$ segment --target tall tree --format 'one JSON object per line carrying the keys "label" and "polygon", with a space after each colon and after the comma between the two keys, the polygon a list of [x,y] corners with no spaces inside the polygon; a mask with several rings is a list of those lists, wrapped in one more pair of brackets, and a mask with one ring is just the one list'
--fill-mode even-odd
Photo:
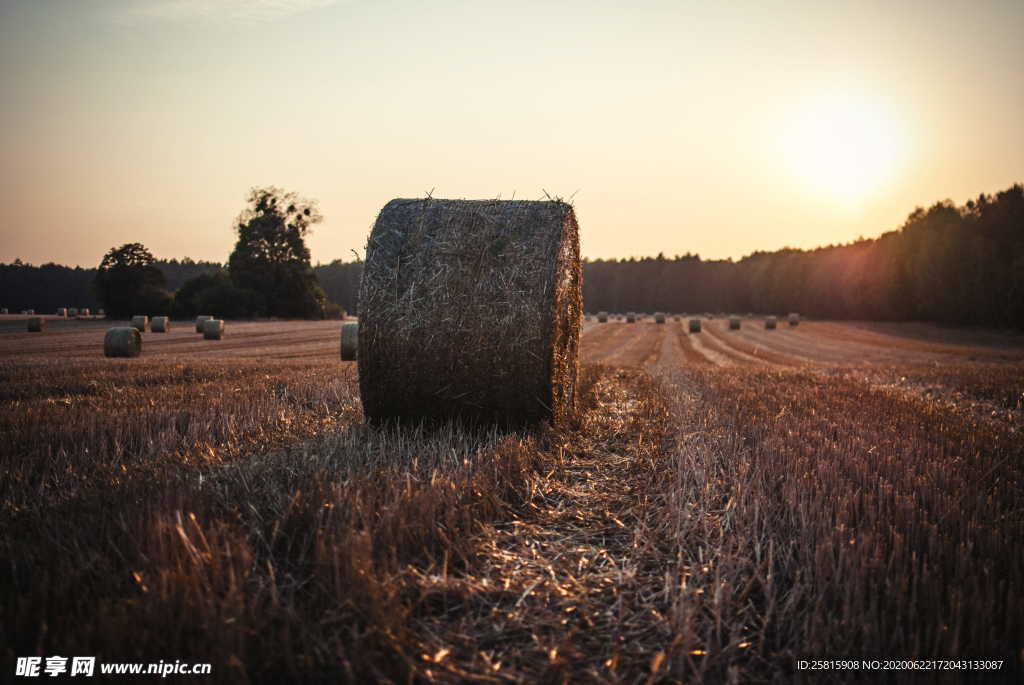
{"label": "tall tree", "polygon": [[310,253],[304,241],[312,225],[323,220],[314,202],[274,187],[252,188],[248,198],[248,206],[240,215],[236,223],[237,241],[229,260],[229,271],[232,282],[238,287],[259,293],[261,310],[267,315],[312,318],[322,316],[325,296],[310,265]]}
{"label": "tall tree", "polygon": [[169,314],[171,299],[165,288],[166,283],[164,275],[156,265],[153,255],[140,243],[129,243],[108,251],[98,267],[94,282],[96,294],[110,316],[125,317],[136,313],[155,314]]}

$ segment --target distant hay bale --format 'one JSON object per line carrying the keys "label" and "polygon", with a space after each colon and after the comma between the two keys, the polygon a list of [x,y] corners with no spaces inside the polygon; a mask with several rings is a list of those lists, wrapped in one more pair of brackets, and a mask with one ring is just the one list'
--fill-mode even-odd
{"label": "distant hay bale", "polygon": [[700,318],[692,318],[689,320],[688,329],[690,333],[701,332],[702,328],[702,323]]}
{"label": "distant hay bale", "polygon": [[203,333],[203,324],[205,321],[213,319],[214,317],[210,315],[198,315],[196,318],[196,333]]}
{"label": "distant hay bale", "polygon": [[600,323],[604,323],[608,322],[609,316],[608,312],[602,311],[597,313],[597,321]]}
{"label": "distant hay bale", "polygon": [[660,312],[656,312],[654,316],[655,322],[657,324],[666,324],[666,315]]}
{"label": "distant hay bale", "polygon": [[798,326],[800,322],[800,314],[793,312],[788,314],[788,322],[790,326]]}
{"label": "distant hay bale", "polygon": [[45,318],[41,316],[30,316],[27,321],[27,332],[41,332],[45,330],[47,323]]}
{"label": "distant hay bale", "polygon": [[221,340],[224,336],[225,328],[225,324],[223,320],[210,318],[204,321],[203,324],[203,337],[207,340]]}
{"label": "distant hay bale", "polygon": [[142,337],[139,329],[133,326],[110,327],[105,334],[104,343],[104,356],[109,357],[137,357],[141,354],[142,344]]}
{"label": "distant hay bale", "polygon": [[357,359],[358,345],[358,322],[345,322],[341,328],[341,361],[352,361]]}
{"label": "distant hay bale", "polygon": [[635,323],[637,319],[635,313],[630,312],[626,314],[626,323]]}
{"label": "distant hay bale", "polygon": [[768,316],[765,320],[765,328],[768,330],[772,330],[776,329],[777,325],[777,316]]}
{"label": "distant hay bale", "polygon": [[165,333],[170,331],[171,325],[171,319],[167,316],[157,316],[152,318],[151,323],[151,332],[161,332]]}
{"label": "distant hay bale", "polygon": [[130,322],[131,326],[142,332],[146,332],[149,325],[149,318],[145,315],[136,315],[131,318]]}
{"label": "distant hay bale", "polygon": [[561,424],[575,413],[579,337],[582,306],[578,227],[572,206],[559,201],[440,200],[428,199],[394,199],[381,210],[370,235],[359,297],[360,327],[358,338],[359,379],[364,413],[372,421],[390,418],[463,419],[517,425],[546,420]]}
{"label": "distant hay bale", "polygon": [[739,316],[731,316],[729,319],[729,330],[739,330],[741,327],[741,320]]}

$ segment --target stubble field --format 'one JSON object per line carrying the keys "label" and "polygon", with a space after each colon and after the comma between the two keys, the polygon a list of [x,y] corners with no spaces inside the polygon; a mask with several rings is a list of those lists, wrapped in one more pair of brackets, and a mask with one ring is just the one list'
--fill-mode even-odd
{"label": "stubble field", "polygon": [[17,655],[92,654],[106,661],[210,661],[216,681],[659,682],[819,682],[823,674],[797,669],[800,659],[1002,660],[998,671],[831,671],[829,679],[877,682],[1015,681],[1024,667],[1024,338],[996,333],[948,330],[922,324],[808,322],[767,332],[757,318],[730,332],[725,319],[705,320],[701,334],[687,334],[684,322],[585,324],[579,417],[573,426],[529,432],[363,425],[354,363],[338,361],[338,322],[230,323],[223,341],[204,341],[184,322],[167,334],[147,333],[139,360],[102,358],[102,322],[59,322],[44,334],[22,333],[17,321],[0,323],[0,639],[8,674]]}

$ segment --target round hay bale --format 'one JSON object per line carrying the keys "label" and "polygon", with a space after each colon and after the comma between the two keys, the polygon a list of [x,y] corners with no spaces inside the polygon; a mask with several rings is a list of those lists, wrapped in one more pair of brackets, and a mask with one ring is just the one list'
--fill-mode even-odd
{"label": "round hay bale", "polygon": [[203,333],[203,324],[205,321],[213,319],[213,316],[209,315],[198,315],[196,318],[196,333]]}
{"label": "round hay bale", "polygon": [[142,346],[142,339],[141,332],[135,326],[111,327],[106,332],[104,340],[104,356],[109,357],[140,357]]}
{"label": "round hay bale", "polygon": [[597,317],[597,321],[600,323],[604,323],[608,322],[609,314],[605,311],[601,311],[603,312],[598,312]]}
{"label": "round hay bale", "polygon": [[626,314],[626,323],[635,323],[636,321],[636,314],[631,312],[630,312]]}
{"label": "round hay bale", "polygon": [[741,326],[741,320],[739,316],[733,316],[729,317],[729,330],[740,330]]}
{"label": "round hay bale", "polygon": [[47,323],[45,318],[41,316],[30,316],[27,320],[27,332],[41,332],[45,330]]}
{"label": "round hay bale", "polygon": [[798,326],[800,322],[800,314],[794,312],[788,314],[788,322],[790,326]]}
{"label": "round hay bale", "polygon": [[666,324],[666,315],[660,312],[656,312],[654,316],[655,322],[657,324]]}
{"label": "round hay bale", "polygon": [[689,321],[688,329],[690,333],[697,333],[701,332],[702,328],[702,323],[700,318],[691,318]]}
{"label": "round hay bale", "polygon": [[440,200],[428,199],[393,199],[381,211],[370,235],[359,297],[358,365],[364,415],[372,421],[390,418],[461,419],[506,424],[524,424],[547,420],[559,424],[574,415],[582,302],[578,228],[572,206],[559,201]]}
{"label": "round hay bale", "polygon": [[777,326],[777,317],[773,315],[769,316],[765,319],[765,328],[768,330],[775,330]]}
{"label": "round hay bale", "polygon": [[207,340],[219,340],[223,339],[225,330],[225,325],[223,320],[215,319],[210,319],[203,321],[203,337]]}
{"label": "round hay bale", "polygon": [[136,315],[132,317],[130,322],[131,326],[142,332],[146,332],[149,325],[149,318],[145,315]]}
{"label": "round hay bale", "polygon": [[169,332],[171,325],[171,319],[167,316],[157,316],[152,318],[151,323],[151,332]]}
{"label": "round hay bale", "polygon": [[358,322],[347,322],[342,324],[341,331],[341,361],[353,361],[357,359],[358,347]]}

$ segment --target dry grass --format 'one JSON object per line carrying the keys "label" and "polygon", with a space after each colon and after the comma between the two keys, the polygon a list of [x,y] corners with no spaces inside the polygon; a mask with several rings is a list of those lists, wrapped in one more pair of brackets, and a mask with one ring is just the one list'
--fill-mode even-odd
{"label": "dry grass", "polygon": [[[6,478],[0,481],[0,626],[5,662],[17,655],[98,654],[103,661],[176,659],[212,662],[217,682],[819,682],[821,674],[795,671],[799,658],[1004,658],[1005,666],[985,681],[1018,682],[1024,668],[1024,446],[1021,442],[1024,378],[1019,364],[978,364],[764,368],[733,352],[728,366],[713,366],[736,335],[715,335],[721,354],[694,347],[682,324],[595,327],[583,338],[583,355],[611,365],[585,365],[575,424],[532,432],[362,424],[352,365],[337,362],[337,323],[326,323],[322,359],[287,359],[291,336],[270,348],[255,326],[250,348],[221,346],[218,357],[200,363],[169,355],[127,361],[81,358],[72,366],[29,356],[0,362],[0,457]],[[878,683],[879,673],[832,673],[827,679]],[[962,682],[964,672],[932,672],[915,682]]]}
{"label": "dry grass", "polygon": [[411,418],[447,419],[456,417],[524,425],[551,419],[560,424],[574,414],[579,337],[582,314],[578,227],[572,206],[559,201],[444,200],[428,199],[394,199],[381,210],[368,241],[366,263],[360,287],[359,373],[364,411],[370,419]]}

